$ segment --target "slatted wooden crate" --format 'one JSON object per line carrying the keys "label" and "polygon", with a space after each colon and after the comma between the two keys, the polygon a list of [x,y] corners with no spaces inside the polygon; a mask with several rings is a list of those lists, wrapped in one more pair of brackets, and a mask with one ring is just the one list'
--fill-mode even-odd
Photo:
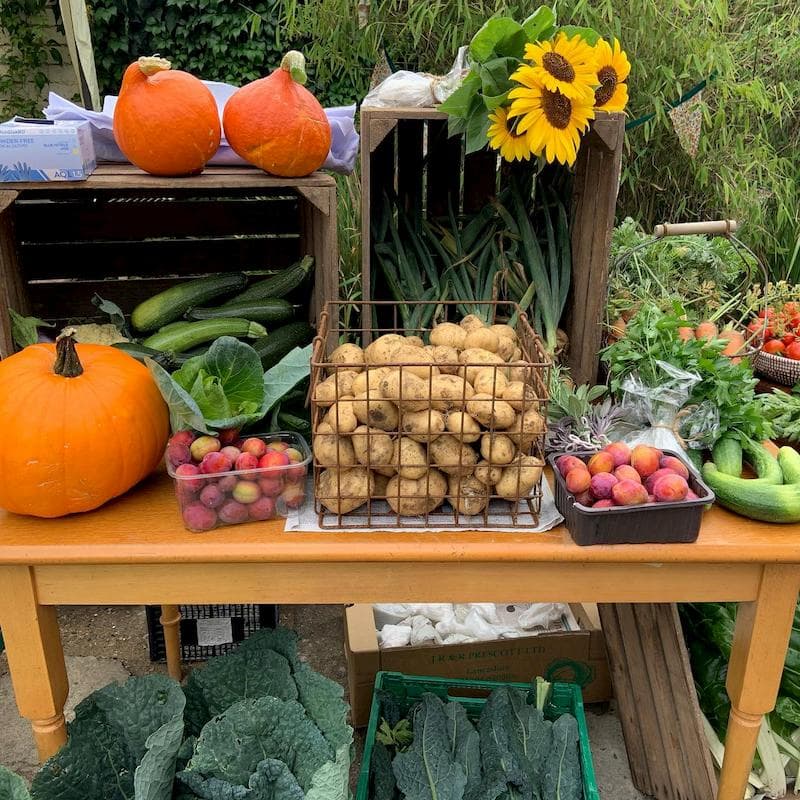
{"label": "slatted wooden crate", "polygon": [[[336,185],[330,176],[319,174],[300,179],[278,179],[251,168],[215,167],[195,177],[171,179],[149,176],[128,165],[103,166],[84,183],[0,184],[0,356],[13,351],[7,307],[60,324],[99,318],[91,299],[95,292],[129,312],[140,301],[177,282],[216,273],[233,271],[262,272],[285,268],[306,254],[315,257],[315,282],[309,310],[312,323],[325,303],[338,297],[338,258],[336,232]],[[298,302],[308,303],[307,289],[298,296]]]}
{"label": "slatted wooden crate", "polygon": [[[447,137],[447,116],[431,108],[364,108],[361,112],[362,220],[362,286],[364,300],[390,299],[383,281],[373,281],[371,234],[385,188],[393,188],[402,204],[422,200],[427,217],[447,215],[450,206],[456,214],[477,212],[495,195],[503,178],[503,170],[495,153],[486,151],[465,155],[463,137]],[[608,256],[619,182],[624,131],[624,114],[600,114],[583,140],[574,172],[571,223],[573,274],[567,313],[566,330],[571,342],[569,358],[573,379],[578,383],[595,380],[597,372],[608,271]]]}

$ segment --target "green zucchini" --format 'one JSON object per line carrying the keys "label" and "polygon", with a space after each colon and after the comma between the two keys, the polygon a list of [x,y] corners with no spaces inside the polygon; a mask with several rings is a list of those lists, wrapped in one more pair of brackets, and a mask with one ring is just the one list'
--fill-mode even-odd
{"label": "green zucchini", "polygon": [[180,320],[178,321],[172,322],[159,328],[157,332],[161,333],[178,330],[191,323],[186,320]]}
{"label": "green zucchini", "polygon": [[152,348],[133,342],[119,342],[112,345],[114,348],[121,350],[141,362],[146,358],[150,358],[168,371],[172,371],[178,369],[182,363],[183,359],[173,352],[167,352]]}
{"label": "green zucchini", "polygon": [[237,273],[198,279],[176,285],[140,303],[131,313],[131,321],[135,329],[144,332],[154,331],[180,318],[189,308],[206,303],[215,298],[241,290],[246,284],[246,276]]}
{"label": "green zucchini", "polygon": [[300,286],[311,269],[314,263],[313,257],[306,256],[296,264],[288,268],[255,283],[229,301],[225,305],[265,300],[284,297]]}
{"label": "green zucchini", "polygon": [[713,445],[712,452],[712,460],[717,467],[722,473],[739,477],[742,475],[743,463],[743,453],[742,446],[738,439],[728,436],[723,436]]}
{"label": "green zucchini", "polygon": [[292,319],[298,306],[294,306],[284,299],[269,299],[258,301],[249,301],[217,307],[200,307],[191,309],[186,315],[189,320],[202,320],[226,318],[241,318],[263,323],[274,324],[284,323]]}
{"label": "green zucchini", "polygon": [[704,464],[703,475],[705,481],[715,494],[717,502],[736,513],[749,518],[773,523],[800,523],[800,484],[775,485],[766,483],[761,479],[750,480],[724,474],[711,462]]}
{"label": "green zucchini", "polygon": [[258,323],[243,319],[233,318],[226,318],[194,322],[177,330],[156,333],[144,340],[143,345],[152,348],[180,353],[223,336],[244,337],[256,339],[267,335],[266,329]]}
{"label": "green zucchini", "polygon": [[745,460],[752,466],[758,477],[763,483],[776,485],[784,483],[783,472],[776,458],[759,443],[747,439],[743,444],[743,450],[745,454]]}
{"label": "green zucchini", "polygon": [[778,461],[783,473],[785,484],[800,484],[800,454],[792,447],[785,446],[780,448],[778,452]]}
{"label": "green zucchini", "polygon": [[267,337],[258,339],[251,344],[259,355],[263,368],[268,369],[276,364],[293,349],[307,344],[314,338],[314,329],[306,322],[293,322],[271,332]]}

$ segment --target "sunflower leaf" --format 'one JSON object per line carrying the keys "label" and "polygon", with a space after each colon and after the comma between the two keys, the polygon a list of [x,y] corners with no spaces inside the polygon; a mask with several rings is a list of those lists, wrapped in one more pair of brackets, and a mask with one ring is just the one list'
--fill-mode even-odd
{"label": "sunflower leaf", "polygon": [[522,23],[526,36],[529,42],[535,42],[550,38],[554,30],[556,19],[554,12],[548,6],[541,6]]}
{"label": "sunflower leaf", "polygon": [[477,73],[472,70],[466,77],[459,88],[442,103],[439,110],[447,113],[450,117],[463,118],[467,117],[474,98],[481,87],[481,79]]}
{"label": "sunflower leaf", "polygon": [[494,56],[506,56],[521,59],[523,55],[527,37],[523,26],[508,17],[497,17],[488,20],[474,36],[470,44],[470,56],[473,62],[484,63]]}
{"label": "sunflower leaf", "polygon": [[568,39],[572,39],[577,35],[581,37],[589,46],[594,46],[600,37],[599,33],[592,28],[567,25],[559,27],[558,32],[560,33],[564,33]]}
{"label": "sunflower leaf", "polygon": [[488,131],[490,122],[487,111],[482,99],[478,98],[479,102],[471,113],[467,121],[466,138],[466,154],[476,152],[486,147],[488,140]]}
{"label": "sunflower leaf", "polygon": [[517,59],[505,57],[499,57],[480,65],[479,70],[483,95],[497,96],[507,92],[512,88],[510,76],[519,64]]}

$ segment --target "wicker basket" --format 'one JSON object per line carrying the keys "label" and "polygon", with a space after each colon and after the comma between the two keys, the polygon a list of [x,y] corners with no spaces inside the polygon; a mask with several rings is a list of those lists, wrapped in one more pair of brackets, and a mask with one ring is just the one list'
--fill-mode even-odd
{"label": "wicker basket", "polygon": [[800,383],[800,361],[774,354],[770,354],[759,350],[752,357],[753,368],[758,373],[771,381],[786,386],[793,386]]}
{"label": "wicker basket", "polygon": [[[516,304],[483,302],[485,316],[492,324],[514,319],[519,353],[512,364],[462,361],[432,363],[428,352],[421,351],[420,363],[390,363],[367,366],[367,375],[378,369],[399,373],[399,396],[393,402],[382,394],[378,381],[372,385],[363,380],[364,363],[334,363],[330,355],[342,343],[367,345],[382,335],[399,333],[428,340],[429,330],[404,330],[399,322],[397,304],[376,301],[353,304],[330,302],[321,316],[311,362],[311,387],[316,511],[321,528],[417,528],[430,530],[484,527],[525,527],[537,525],[541,502],[541,475],[528,493],[522,475],[532,478],[537,470],[522,472],[538,458],[543,467],[550,362],[539,339]],[[484,377],[495,389],[509,377],[524,384],[522,399],[516,405],[512,427],[503,428],[493,421],[509,418],[509,407],[500,408],[500,390],[490,392],[476,416],[492,419],[477,431],[466,429],[466,422],[475,427],[474,417],[454,415],[465,410],[474,387],[467,381],[460,381],[459,396],[440,394],[442,382],[431,380],[439,375],[458,384],[458,372],[474,381],[478,368],[489,371]],[[475,483],[474,466],[483,459],[499,470],[509,468],[500,490],[493,485]],[[408,374],[428,388],[417,406],[410,408],[403,381]],[[381,328],[350,327],[339,320],[355,318],[354,310],[365,320],[393,318],[393,325]],[[436,323],[461,319],[456,303],[436,303]],[[493,449],[499,436],[503,437],[504,458],[509,452],[523,460],[509,464],[489,461],[498,450]],[[365,391],[353,390],[353,371],[362,375]],[[343,471],[352,468],[348,477],[358,477],[359,492],[343,479]],[[408,419],[414,413],[423,414],[422,423]],[[515,489],[508,490],[511,480],[516,479]],[[480,451],[483,444],[490,459]]]}

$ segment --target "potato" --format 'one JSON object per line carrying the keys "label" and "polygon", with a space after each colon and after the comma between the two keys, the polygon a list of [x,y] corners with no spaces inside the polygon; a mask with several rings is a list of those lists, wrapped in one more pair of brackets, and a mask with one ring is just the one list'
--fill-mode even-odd
{"label": "potato", "polygon": [[470,416],[463,412],[453,411],[448,414],[446,421],[446,428],[460,441],[467,444],[475,442],[479,440],[481,436],[481,429],[477,422]]}
{"label": "potato", "polygon": [[459,360],[461,364],[470,366],[464,366],[460,368],[458,373],[461,377],[465,377],[468,382],[472,383],[478,371],[490,365],[495,364],[505,366],[503,359],[498,355],[482,349],[471,348],[463,350],[459,355]]}
{"label": "potato", "polygon": [[452,408],[463,408],[466,400],[470,399],[474,394],[473,387],[462,378],[455,375],[437,375],[431,381],[430,403],[431,407],[438,410],[446,411]]}
{"label": "potato", "polygon": [[374,485],[374,491],[373,489],[372,499],[381,498],[385,498],[389,477],[373,471]]}
{"label": "potato", "polygon": [[332,426],[323,419],[319,423],[314,430],[314,433],[322,435],[326,434],[330,434],[334,433]]}
{"label": "potato", "polygon": [[493,324],[488,328],[495,333],[501,338],[506,338],[512,341],[512,343],[516,344],[518,340],[518,336],[513,327],[507,324]]}
{"label": "potato", "polygon": [[364,351],[365,360],[366,364],[379,365],[387,364],[391,362],[393,351],[405,343],[405,337],[398,334],[386,334],[373,341]]}
{"label": "potato", "polygon": [[524,362],[515,357],[508,365],[508,378],[509,382],[517,382],[530,383],[530,367]]}
{"label": "potato", "polygon": [[533,387],[521,381],[510,381],[505,387],[502,393],[502,398],[517,411],[522,411],[536,404],[537,400]]}
{"label": "potato", "polygon": [[396,471],[402,478],[417,479],[422,477],[428,470],[428,461],[425,449],[420,443],[408,437],[400,437],[394,443],[393,463]]}
{"label": "potato", "polygon": [[528,408],[527,410],[516,414],[514,422],[510,428],[505,431],[517,445],[522,452],[528,451],[538,436],[543,435],[546,430],[546,424],[544,419],[536,408]]}
{"label": "potato", "polygon": [[358,421],[354,412],[354,398],[350,396],[342,397],[330,407],[324,419],[331,427],[335,433],[343,434],[350,433],[358,426]]}
{"label": "potato", "polygon": [[438,346],[444,346],[458,350],[463,349],[467,331],[462,327],[454,323],[445,322],[437,325],[432,329],[429,337],[431,345]]}
{"label": "potato", "polygon": [[386,373],[379,383],[379,390],[382,398],[391,401],[403,410],[414,411],[420,411],[430,406],[430,383],[404,367],[404,370],[392,369]]}
{"label": "potato", "polygon": [[382,430],[364,425],[360,425],[353,432],[350,437],[354,451],[354,457],[357,462],[372,469],[375,473],[387,476],[393,475],[396,471],[393,466],[394,460],[394,442],[391,436]]}
{"label": "potato", "polygon": [[334,364],[347,366],[357,373],[363,370],[365,361],[364,352],[358,345],[352,344],[342,344],[332,352],[329,361]]}
{"label": "potato", "polygon": [[499,338],[497,334],[489,329],[481,327],[468,332],[464,342],[464,348],[469,349],[473,348],[482,349],[492,352],[497,352],[499,345]]}
{"label": "potato", "polygon": [[529,496],[534,488],[541,478],[544,462],[536,456],[520,456],[515,462],[504,468],[501,476],[495,487],[495,491],[500,497],[512,501]]}
{"label": "potato", "polygon": [[455,348],[445,345],[429,346],[426,349],[430,352],[441,373],[454,375],[458,373],[459,365],[458,352]]}
{"label": "potato", "polygon": [[405,516],[418,516],[431,512],[444,501],[447,491],[447,482],[444,476],[433,468],[427,472],[422,478],[415,480],[403,478],[398,475],[392,477],[387,484],[386,495],[387,502],[396,513]]}
{"label": "potato", "polygon": [[373,397],[380,398],[379,385],[381,378],[390,370],[386,367],[369,367],[357,374],[353,381],[350,394],[356,395],[366,393],[369,387],[370,400]]}
{"label": "potato", "polygon": [[431,459],[441,471],[451,475],[467,475],[471,474],[478,459],[474,450],[468,446],[460,442],[457,437],[451,434],[443,434],[429,444],[429,454]]}
{"label": "potato", "polygon": [[426,443],[435,439],[445,430],[445,418],[442,412],[432,409],[427,409],[422,411],[412,412],[402,412],[400,420],[400,431],[417,442]]}
{"label": "potato", "polygon": [[418,347],[413,345],[403,344],[393,351],[391,362],[392,365],[403,365],[403,373],[412,373],[423,379],[429,380],[435,375],[439,375],[439,370],[435,363],[432,355],[422,347]]}
{"label": "potato", "polygon": [[366,392],[354,397],[352,403],[353,413],[359,423],[385,431],[393,431],[397,429],[400,414],[394,404],[381,398],[379,394],[370,395],[368,400]]}
{"label": "potato", "polygon": [[466,316],[460,321],[459,325],[468,333],[485,327],[484,323],[476,315],[471,314]]}
{"label": "potato", "polygon": [[486,393],[476,393],[467,403],[467,412],[482,425],[490,430],[510,428],[514,424],[516,415],[514,409],[504,400],[495,398],[491,395]]}
{"label": "potato", "polygon": [[[312,449],[317,462],[323,467],[348,467],[356,465],[357,461],[355,456],[353,444],[348,437],[333,433],[318,432],[312,437]],[[330,427],[325,425],[326,429]]]}
{"label": "potato", "polygon": [[517,451],[513,441],[509,436],[492,432],[483,434],[481,439],[480,452],[484,459],[491,465],[505,465],[510,463],[514,460]]}
{"label": "potato", "polygon": [[477,371],[472,382],[474,388],[476,393],[482,393],[501,398],[508,383],[505,375],[501,369],[497,367],[487,367]]}
{"label": "potato", "polygon": [[475,465],[474,475],[480,482],[487,486],[494,486],[500,480],[502,473],[502,466],[494,466],[484,460]]}
{"label": "potato", "polygon": [[339,470],[335,469],[327,469],[320,474],[316,490],[316,497],[327,509],[336,514],[346,514],[358,508],[369,500],[374,492],[374,475],[362,465]]}
{"label": "potato", "polygon": [[315,391],[314,399],[317,404],[324,407],[330,406],[339,398],[353,394],[352,388],[358,373],[352,370],[337,369],[334,373],[318,384]]}
{"label": "potato", "polygon": [[506,337],[500,336],[498,339],[498,347],[496,351],[504,361],[508,361],[512,359],[517,349],[514,344],[513,341]]}
{"label": "potato", "polygon": [[424,343],[421,337],[417,336],[406,336],[404,340],[406,344],[411,345],[417,347],[424,347]]}
{"label": "potato", "polygon": [[484,511],[489,501],[489,487],[477,479],[474,475],[463,477],[450,475],[448,479],[448,500],[459,513],[467,515],[476,515]]}

